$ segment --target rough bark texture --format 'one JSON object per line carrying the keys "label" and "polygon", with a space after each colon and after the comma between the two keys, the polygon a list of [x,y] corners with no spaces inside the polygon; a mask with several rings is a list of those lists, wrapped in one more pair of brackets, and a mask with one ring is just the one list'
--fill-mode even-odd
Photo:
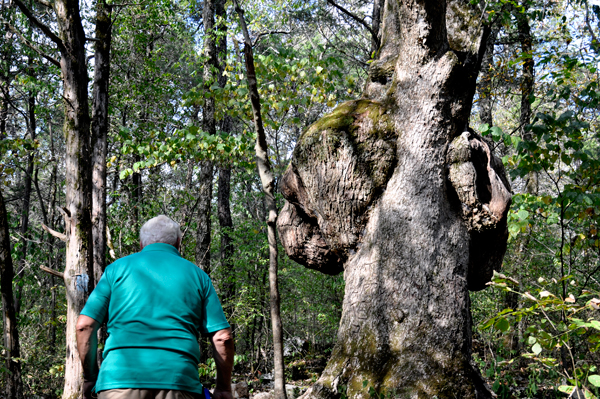
{"label": "rough bark texture", "polygon": [[[232,303],[235,292],[235,288],[233,272],[233,256],[234,252],[232,235],[233,223],[231,213],[230,202],[231,168],[227,166],[219,167],[219,172],[217,194],[218,206],[217,206],[221,240],[220,245],[220,260],[222,269],[224,273],[223,296],[223,301],[225,304],[225,311],[228,318],[232,315],[233,309]],[[223,22],[227,19],[225,3],[225,0],[217,0],[215,3],[215,18],[221,22],[216,24],[215,28],[219,33],[216,45],[217,53],[217,63],[218,83],[220,87],[225,87],[227,80],[227,75],[223,73],[225,69],[227,53],[227,25]],[[230,116],[227,115],[220,121],[221,131],[228,134],[232,132],[233,122]],[[234,325],[232,327],[235,332]]]}
{"label": "rough bark texture", "polygon": [[[531,104],[534,94],[534,72],[533,45],[531,31],[528,14],[528,2],[524,1],[522,9],[516,10],[518,35],[523,59],[521,80],[520,84],[521,92],[520,127],[521,137],[527,141],[531,141],[533,136],[529,128],[532,112]],[[537,195],[539,185],[537,172],[533,171],[529,173],[526,185],[527,193]]]}
{"label": "rough bark texture", "polygon": [[492,92],[494,68],[494,47],[498,33],[498,29],[492,29],[492,30],[487,40],[485,52],[482,63],[482,72],[479,85],[479,116],[482,124],[488,124],[488,126],[493,126],[493,101]]}
{"label": "rough bark texture", "polygon": [[383,0],[374,0],[373,4],[372,19],[372,29],[373,33],[371,39],[371,53],[375,55],[379,48],[381,41],[381,32],[380,34],[382,8]]}
{"label": "rough bark texture", "polygon": [[210,219],[211,209],[211,204],[213,185],[213,164],[209,161],[200,162],[200,169],[198,177],[198,196],[200,197],[198,203],[198,214],[196,235],[195,258],[195,263],[204,271],[210,275],[211,269],[210,245],[211,241],[211,223]]}
{"label": "rough bark texture", "polygon": [[240,7],[237,0],[234,0],[234,5],[239,17],[240,26],[244,36],[244,54],[247,80],[256,134],[255,150],[257,167],[265,199],[265,203],[268,211],[267,228],[269,248],[269,276],[270,310],[273,338],[274,384],[274,399],[286,399],[283,348],[283,330],[280,312],[280,299],[278,287],[278,250],[276,225],[277,221],[277,205],[274,191],[275,187],[274,177],[268,154],[268,147],[261,114],[261,108],[253,56],[252,44],[244,17],[243,11]]}
{"label": "rough bark texture", "polygon": [[[214,168],[213,164],[209,161],[203,161],[200,166],[199,184],[198,221],[195,255],[196,264],[206,272],[210,274],[210,258],[211,224],[210,218]],[[203,7],[203,20],[205,36],[204,49],[204,55],[206,58],[203,75],[205,88],[209,91],[209,87],[217,80],[217,72],[218,68],[215,17],[215,8],[217,0],[205,0]],[[216,134],[215,105],[215,99],[210,96],[206,100],[203,109],[203,121],[202,123],[204,131],[212,135]]]}
{"label": "rough bark texture", "polygon": [[482,10],[466,1],[385,1],[380,56],[372,65],[363,99],[344,104],[309,128],[300,138],[281,186],[287,202],[277,223],[288,255],[305,265],[331,274],[344,269],[346,289],[337,343],[323,375],[306,394],[304,398],[337,398],[344,394],[352,398],[369,398],[369,388],[404,398],[490,398],[490,394],[476,370],[471,366],[471,324],[468,289],[480,289],[503,259],[506,237],[506,216],[511,194],[501,165],[480,137],[466,132],[476,81],[488,32],[480,23]]}
{"label": "rough bark texture", "polygon": [[62,399],[72,399],[80,396],[83,382],[81,365],[76,344],[76,321],[92,288],[93,260],[91,209],[91,156],[90,123],[87,88],[89,83],[85,58],[85,36],[79,12],[79,3],[75,0],[57,0],[54,4],[60,35],[63,45],[61,52],[61,71],[63,82],[63,94],[65,105],[65,120],[63,129],[66,143],[66,187],[65,230],[67,236],[66,261],[64,276],[67,298],[66,346],[65,383]]}
{"label": "rough bark texture", "polygon": [[11,254],[10,239],[8,227],[8,218],[2,193],[0,191],[0,247],[1,289],[3,310],[4,336],[3,344],[5,352],[4,356],[6,369],[5,380],[5,394],[7,399],[19,399],[23,398],[23,391],[20,362],[14,360],[14,358],[20,358],[20,349],[15,308],[13,298],[13,284],[14,271]]}
{"label": "rough bark texture", "polygon": [[[18,265],[17,274],[22,279],[26,264],[26,260],[30,235],[28,230],[32,184],[32,180],[34,168],[34,153],[32,150],[27,156],[27,165],[23,180],[24,185],[23,198],[21,209],[20,226],[21,244],[21,248]],[[35,92],[31,90],[28,96],[28,122],[29,138],[35,141],[37,126],[35,112]],[[15,312],[18,316],[20,312],[21,299],[23,287],[20,283],[17,289],[15,304]],[[30,73],[33,73],[30,68]]]}
{"label": "rough bark texture", "polygon": [[96,5],[95,54],[95,60],[92,123],[92,154],[93,160],[92,183],[92,208],[94,271],[94,286],[98,282],[106,266],[106,162],[109,119],[108,111],[109,97],[110,51],[112,38],[111,31],[111,16],[112,6],[108,5],[103,0],[99,0]]}

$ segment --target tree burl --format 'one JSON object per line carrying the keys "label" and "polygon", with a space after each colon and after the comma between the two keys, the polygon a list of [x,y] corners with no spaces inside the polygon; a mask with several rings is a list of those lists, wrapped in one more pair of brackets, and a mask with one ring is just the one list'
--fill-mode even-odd
{"label": "tree burl", "polygon": [[320,379],[307,392],[304,398],[369,398],[369,388],[403,398],[490,398],[490,394],[477,370],[471,366],[471,322],[468,290],[482,290],[502,263],[508,235],[506,221],[511,199],[510,188],[501,163],[483,139],[467,127],[487,33],[484,9],[467,1],[385,1],[381,48],[369,71],[369,79],[361,99],[342,104],[302,133],[280,186],[286,202],[278,220],[280,237],[288,255],[299,263],[327,274],[345,273],[345,294],[338,338],[330,360]]}

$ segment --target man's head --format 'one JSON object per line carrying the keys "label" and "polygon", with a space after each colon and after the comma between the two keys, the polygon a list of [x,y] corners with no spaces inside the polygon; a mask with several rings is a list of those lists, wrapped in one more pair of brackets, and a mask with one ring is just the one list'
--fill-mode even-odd
{"label": "man's head", "polygon": [[149,244],[158,243],[164,243],[172,245],[179,249],[180,242],[182,234],[179,224],[168,217],[163,215],[160,215],[147,221],[142,227],[140,231],[140,247],[143,248]]}

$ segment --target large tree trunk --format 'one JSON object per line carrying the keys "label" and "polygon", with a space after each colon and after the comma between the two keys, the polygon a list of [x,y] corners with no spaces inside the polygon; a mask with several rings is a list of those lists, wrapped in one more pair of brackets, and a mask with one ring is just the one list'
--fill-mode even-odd
{"label": "large tree trunk", "polygon": [[246,75],[256,134],[255,150],[256,156],[256,162],[268,212],[267,227],[269,250],[269,276],[270,310],[273,336],[274,384],[274,399],[286,399],[283,347],[283,330],[280,312],[280,299],[278,287],[278,250],[276,225],[277,221],[277,207],[275,195],[275,180],[268,154],[268,147],[261,114],[261,108],[253,56],[252,43],[245,21],[243,11],[236,0],[234,0],[234,5],[239,16],[240,27],[244,36],[244,50]]}
{"label": "large tree trunk", "polygon": [[57,0],[54,4],[60,35],[63,45],[61,61],[61,69],[65,110],[64,132],[66,145],[66,185],[65,232],[67,237],[66,252],[66,263],[64,276],[67,298],[66,347],[65,382],[62,399],[72,399],[80,396],[83,382],[81,365],[76,344],[76,322],[93,284],[93,251],[91,209],[92,205],[91,192],[91,158],[90,121],[88,101],[88,76],[85,55],[85,36],[79,12],[79,2],[75,0]]}
{"label": "large tree trunk", "polygon": [[372,64],[363,99],[343,104],[309,128],[300,138],[281,186],[286,202],[278,223],[286,253],[301,263],[327,273],[345,272],[345,296],[337,343],[323,375],[306,394],[306,398],[339,397],[345,389],[349,398],[369,398],[369,388],[397,397],[418,398],[490,398],[490,394],[476,370],[471,365],[471,324],[468,289],[481,290],[501,263],[507,245],[506,217],[511,196],[501,163],[478,135],[466,131],[487,32],[480,24],[482,10],[466,1],[386,0],[380,58]]}
{"label": "large tree trunk", "polygon": [[13,284],[14,271],[11,254],[10,239],[8,227],[8,217],[5,206],[4,199],[0,190],[0,248],[1,288],[3,312],[4,332],[5,366],[7,371],[5,380],[6,386],[5,394],[7,399],[19,399],[23,398],[23,388],[21,376],[21,369],[19,361],[13,360],[20,358],[20,349],[15,308],[13,298]]}

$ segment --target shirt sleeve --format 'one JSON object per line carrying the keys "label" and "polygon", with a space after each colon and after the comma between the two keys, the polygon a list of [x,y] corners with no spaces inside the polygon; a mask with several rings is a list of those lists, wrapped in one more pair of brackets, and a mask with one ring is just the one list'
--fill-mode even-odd
{"label": "shirt sleeve", "polygon": [[108,280],[107,273],[105,272],[89,297],[81,313],[81,314],[92,318],[100,323],[103,323],[107,317],[109,304],[110,300],[111,290],[110,284]]}
{"label": "shirt sleeve", "polygon": [[208,284],[207,295],[203,302],[204,310],[200,328],[200,331],[204,334],[215,332],[230,327],[230,326],[226,319],[220,302],[211,281],[209,279]]}

